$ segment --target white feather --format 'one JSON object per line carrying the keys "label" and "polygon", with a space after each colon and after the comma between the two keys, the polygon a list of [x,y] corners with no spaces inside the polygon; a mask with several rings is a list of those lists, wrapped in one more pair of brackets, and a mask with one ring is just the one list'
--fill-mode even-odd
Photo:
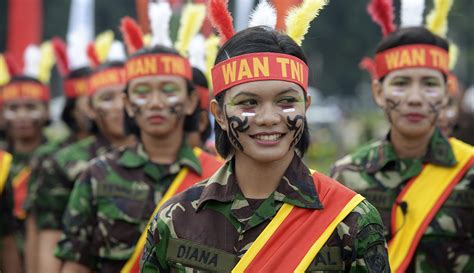
{"label": "white feather", "polygon": [[89,41],[85,39],[81,32],[76,32],[72,33],[68,33],[67,38],[67,56],[69,63],[69,69],[73,70],[89,66],[89,60],[87,54],[87,46]]}
{"label": "white feather", "polygon": [[123,43],[117,40],[116,40],[111,44],[106,60],[109,61],[119,61],[121,62],[125,61],[126,57],[125,50]]}
{"label": "white feather", "polygon": [[41,52],[39,47],[35,45],[31,44],[30,43],[25,50],[24,55],[24,72],[23,70],[24,75],[34,78],[38,78],[39,74],[39,66],[41,59]]}
{"label": "white feather", "polygon": [[151,2],[149,4],[149,13],[150,23],[152,34],[151,46],[160,45],[170,47],[172,46],[169,30],[170,21],[172,14],[172,10],[170,4],[166,1],[161,1],[157,3]]}
{"label": "white feather", "polygon": [[200,34],[197,34],[192,40],[189,47],[189,60],[192,66],[193,67],[197,68],[203,72],[205,72],[206,68],[206,56],[205,41],[206,43],[204,36]]}
{"label": "white feather", "polygon": [[260,26],[266,26],[275,29],[277,21],[277,13],[275,8],[269,3],[265,0],[261,0],[255,9],[250,16],[250,18],[249,27]]}
{"label": "white feather", "polygon": [[425,6],[425,0],[402,0],[401,3],[401,27],[405,27],[420,26],[423,24],[423,14]]}

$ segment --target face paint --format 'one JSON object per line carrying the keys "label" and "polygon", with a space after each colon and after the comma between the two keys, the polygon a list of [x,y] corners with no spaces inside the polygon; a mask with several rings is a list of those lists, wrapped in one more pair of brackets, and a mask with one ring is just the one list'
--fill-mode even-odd
{"label": "face paint", "polygon": [[249,129],[250,128],[248,122],[249,120],[247,116],[243,120],[236,116],[229,117],[227,113],[226,106],[224,109],[224,113],[228,123],[229,129],[227,133],[233,145],[243,152],[244,150],[243,146],[242,145],[239,140],[239,133],[243,133]]}
{"label": "face paint", "polygon": [[289,108],[287,109],[283,109],[283,113],[291,113],[296,111],[296,109],[294,108]]}
{"label": "face paint", "polygon": [[[291,143],[290,144],[289,150],[290,150],[298,143],[302,136],[304,131],[304,125],[305,117],[301,115],[296,115],[292,120],[288,115],[286,119],[287,125],[287,126],[290,131],[294,131],[293,135],[293,139]],[[299,122],[301,119],[301,121],[298,125],[298,120]]]}
{"label": "face paint", "polygon": [[391,111],[392,112],[400,112],[399,109],[398,109],[401,104],[401,101],[397,101],[387,98],[386,101],[386,106],[387,106],[385,110],[387,117],[390,123],[392,123]]}
{"label": "face paint", "polygon": [[435,116],[431,124],[434,125],[438,119],[439,118],[442,106],[442,100],[440,100],[433,103],[428,103],[430,109],[430,113],[435,115],[433,116]]}

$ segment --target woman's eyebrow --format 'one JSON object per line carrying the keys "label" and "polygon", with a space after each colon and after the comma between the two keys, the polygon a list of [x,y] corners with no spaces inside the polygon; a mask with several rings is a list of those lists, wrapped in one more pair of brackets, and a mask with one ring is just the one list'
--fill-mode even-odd
{"label": "woman's eyebrow", "polygon": [[231,98],[234,99],[235,99],[239,97],[240,96],[259,97],[255,94],[250,92],[249,92],[244,91],[240,92]]}

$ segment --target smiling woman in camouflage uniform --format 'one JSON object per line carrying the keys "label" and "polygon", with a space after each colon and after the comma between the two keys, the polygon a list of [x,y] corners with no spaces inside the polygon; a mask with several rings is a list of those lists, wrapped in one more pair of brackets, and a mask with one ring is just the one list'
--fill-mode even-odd
{"label": "smiling woman in camouflage uniform", "polygon": [[[308,74],[305,55],[292,38],[267,26],[258,26],[225,36],[227,40],[218,53],[212,75],[215,98],[211,103],[211,111],[216,119],[216,147],[221,156],[228,162],[211,177],[171,199],[157,213],[148,232],[147,244],[142,257],[142,272],[280,272],[313,272],[389,272],[387,256],[381,220],[375,208],[358,195],[325,176],[309,169],[301,159],[309,144],[309,134],[305,119],[305,113],[311,101],[306,92]],[[223,1],[217,4],[222,9]],[[221,28],[233,29],[227,25]]]}
{"label": "smiling woman in camouflage uniform", "polygon": [[373,81],[372,90],[375,101],[385,113],[390,125],[390,130],[385,139],[374,142],[339,160],[332,169],[332,177],[365,196],[379,209],[384,223],[388,229],[386,237],[389,242],[390,267],[396,272],[474,272],[473,220],[474,148],[455,139],[446,139],[436,126],[441,111],[447,100],[448,44],[446,40],[421,27],[408,27],[395,30],[382,39],[376,50],[376,62],[377,78]]}

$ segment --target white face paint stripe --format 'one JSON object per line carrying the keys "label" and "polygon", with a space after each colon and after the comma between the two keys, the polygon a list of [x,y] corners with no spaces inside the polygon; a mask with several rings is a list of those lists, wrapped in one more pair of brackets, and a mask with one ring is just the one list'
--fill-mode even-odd
{"label": "white face paint stripe", "polygon": [[244,112],[243,111],[242,116],[247,117],[252,117],[256,115],[256,113]]}
{"label": "white face paint stripe", "polygon": [[290,108],[286,109],[283,109],[284,114],[285,113],[289,113],[294,112],[297,110],[294,108]]}

